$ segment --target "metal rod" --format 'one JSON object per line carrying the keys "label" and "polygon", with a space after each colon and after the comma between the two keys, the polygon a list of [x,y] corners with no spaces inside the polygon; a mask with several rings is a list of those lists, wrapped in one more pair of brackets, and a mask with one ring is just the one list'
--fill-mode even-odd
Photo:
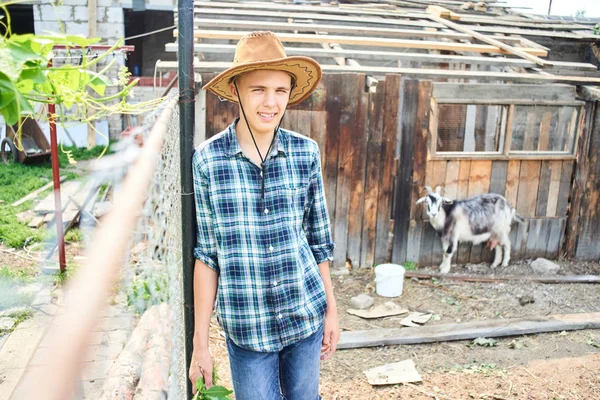
{"label": "metal rod", "polygon": [[[60,272],[63,273],[66,271],[66,260],[63,227],[62,210],[60,187],[60,175],[59,158],[57,140],[56,117],[56,107],[53,103],[48,105],[49,122],[50,130],[51,152],[51,161],[52,169],[55,204],[55,220],[57,235],[57,242],[59,254],[59,262]],[[52,60],[50,60],[48,66],[52,67]]]}
{"label": "metal rod", "polygon": [[[195,114],[194,70],[193,61],[194,29],[193,16],[194,18],[193,0],[179,0],[178,5],[178,50],[179,68],[178,73],[180,98],[180,160],[181,182],[182,248],[183,288],[185,347],[186,372],[190,364],[193,350],[194,318],[193,275],[195,261],[193,255],[193,247],[196,241],[196,221],[192,170],[192,166]],[[186,378],[186,399],[192,399],[192,383]]]}

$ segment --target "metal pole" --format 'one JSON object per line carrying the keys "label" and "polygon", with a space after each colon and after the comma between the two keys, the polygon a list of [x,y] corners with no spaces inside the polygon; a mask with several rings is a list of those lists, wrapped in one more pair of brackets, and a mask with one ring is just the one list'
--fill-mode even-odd
{"label": "metal pole", "polygon": [[[62,209],[60,189],[60,182],[59,159],[57,140],[56,115],[55,104],[52,103],[48,105],[49,124],[50,128],[51,154],[51,161],[53,178],[53,182],[55,202],[55,219],[57,235],[57,242],[59,254],[59,262],[60,272],[63,273],[66,271],[66,261],[63,228]],[[48,66],[52,67],[52,60],[50,60]]]}
{"label": "metal pole", "polygon": [[[184,320],[186,368],[190,366],[193,348],[194,320],[193,276],[194,266],[193,248],[196,241],[196,222],[192,170],[192,164],[195,115],[194,71],[193,62],[194,29],[193,14],[193,0],[178,0],[178,65],[180,113],[180,165],[181,177],[182,249]],[[186,399],[192,399],[192,383],[186,378]]]}

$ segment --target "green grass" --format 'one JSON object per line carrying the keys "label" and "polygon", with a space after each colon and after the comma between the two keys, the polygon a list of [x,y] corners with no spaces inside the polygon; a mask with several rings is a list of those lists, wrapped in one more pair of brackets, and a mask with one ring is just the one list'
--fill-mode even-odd
{"label": "green grass", "polygon": [[416,270],[418,268],[418,264],[417,264],[413,262],[408,261],[403,264],[403,265],[406,271]]}
{"label": "green grass", "polygon": [[33,316],[32,310],[28,309],[20,309],[2,316],[7,317],[14,318],[15,322],[12,328],[8,329],[0,329],[0,336],[3,336],[12,332],[20,323]]}
{"label": "green grass", "polygon": [[[18,207],[12,207],[11,204],[43,186],[52,180],[52,171],[50,162],[37,165],[30,165],[16,164],[6,165],[0,162],[0,242],[9,247],[22,248],[27,243],[39,242],[45,239],[45,232],[40,229],[32,229],[17,219],[16,214],[30,208],[33,203],[29,202]],[[66,147],[64,149],[71,152],[74,160],[87,160],[96,158],[104,151],[104,146],[97,146],[89,150],[84,148]],[[61,175],[73,180],[80,176],[76,173],[64,169],[69,165],[67,155],[59,149],[59,161],[61,168]],[[80,233],[75,232],[66,240],[73,241],[81,238]]]}
{"label": "green grass", "polygon": [[65,235],[65,241],[68,242],[81,242],[83,239],[83,235],[81,231],[77,228],[72,228],[72,229],[68,231]]}

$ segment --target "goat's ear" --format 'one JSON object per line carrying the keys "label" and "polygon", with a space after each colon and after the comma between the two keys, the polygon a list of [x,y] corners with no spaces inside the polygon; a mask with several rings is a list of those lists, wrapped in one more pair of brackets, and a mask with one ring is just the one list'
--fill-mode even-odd
{"label": "goat's ear", "polygon": [[437,186],[435,192],[440,195],[441,195],[442,188],[441,186]]}
{"label": "goat's ear", "polygon": [[444,197],[443,199],[442,197],[442,200],[444,203],[451,204],[453,203],[453,200],[449,199]]}
{"label": "goat's ear", "polygon": [[423,190],[426,190],[428,194],[433,192],[432,191],[432,190],[430,186],[425,186],[424,185]]}
{"label": "goat's ear", "polygon": [[417,200],[416,204],[418,204],[424,202],[426,200],[427,196],[423,197]]}

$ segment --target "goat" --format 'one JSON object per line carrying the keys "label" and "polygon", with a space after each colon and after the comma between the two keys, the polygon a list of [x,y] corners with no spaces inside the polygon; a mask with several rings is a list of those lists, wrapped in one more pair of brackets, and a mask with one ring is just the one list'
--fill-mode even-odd
{"label": "goat", "polygon": [[509,237],[512,221],[525,222],[522,218],[503,196],[496,194],[487,194],[477,195],[464,200],[451,200],[441,196],[441,187],[437,187],[435,193],[426,185],[427,195],[417,200],[417,204],[427,202],[427,214],[430,218],[430,223],[441,238],[444,255],[439,271],[443,274],[449,273],[451,266],[451,258],[456,251],[459,241],[471,242],[476,245],[487,241],[491,249],[495,249],[495,258],[490,268],[497,268],[501,261],[504,268],[509,264],[511,246]]}

